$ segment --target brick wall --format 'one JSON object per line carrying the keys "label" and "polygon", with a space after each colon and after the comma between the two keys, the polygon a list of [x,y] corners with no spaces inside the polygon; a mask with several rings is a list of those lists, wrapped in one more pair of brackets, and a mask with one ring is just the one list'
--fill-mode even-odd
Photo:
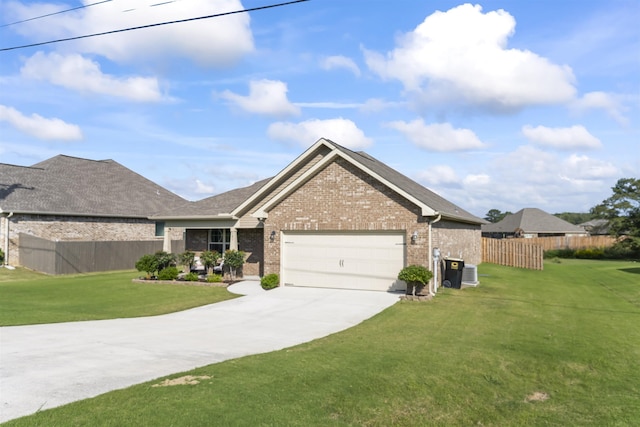
{"label": "brick wall", "polygon": [[264,273],[263,263],[264,265],[264,247],[263,228],[258,228],[256,229],[242,229],[238,230],[238,249],[246,253],[245,262],[243,266],[242,271],[243,276],[262,276]]}
{"label": "brick wall", "polygon": [[[410,242],[414,231],[418,231],[418,238],[415,244],[407,244],[407,264],[429,265],[428,242],[428,223],[421,216],[421,209],[343,159],[339,159],[330,164],[292,194],[271,209],[264,231],[264,247],[265,259],[264,274],[280,272],[280,231],[297,230],[339,231],[356,230],[374,231],[379,230],[400,230],[406,232],[406,241]],[[271,231],[276,231],[274,242],[270,240]]]}
{"label": "brick wall", "polygon": [[479,225],[467,224],[444,220],[442,220],[432,225],[433,241],[433,247],[439,247],[442,257],[461,258],[468,264],[473,264],[477,265],[481,263],[482,259],[481,230]]}
{"label": "brick wall", "polygon": [[[155,237],[155,222],[145,219],[115,218],[79,217],[44,215],[16,214],[10,219],[9,248],[10,257],[8,261],[12,265],[19,265],[19,233],[23,233],[54,241],[127,241],[150,240],[162,240],[162,237]],[[170,234],[172,240],[182,239],[183,229],[172,227],[164,230]]]}

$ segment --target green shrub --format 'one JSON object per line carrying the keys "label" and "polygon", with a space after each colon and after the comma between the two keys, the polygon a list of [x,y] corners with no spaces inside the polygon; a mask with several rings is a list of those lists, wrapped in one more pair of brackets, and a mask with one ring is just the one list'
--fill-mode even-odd
{"label": "green shrub", "polygon": [[171,266],[175,266],[177,258],[175,254],[164,252],[166,251],[159,251],[155,253],[155,256],[158,264],[157,266],[157,270],[162,270],[166,268]]}
{"label": "green shrub", "polygon": [[197,273],[193,272],[186,274],[184,278],[185,281],[198,281],[199,279],[199,277]]}
{"label": "green shrub", "polygon": [[580,249],[575,251],[575,257],[579,259],[603,259],[605,255],[604,249],[600,248],[586,248],[584,249]]}
{"label": "green shrub", "polygon": [[610,259],[640,260],[640,238],[627,238],[627,239],[617,242],[613,246],[609,247],[604,250],[605,258]]}
{"label": "green shrub", "polygon": [[178,269],[174,266],[170,266],[163,269],[158,273],[158,279],[161,280],[174,280],[178,277],[179,273]]}
{"label": "green shrub", "polygon": [[0,264],[3,263],[4,259],[5,256],[3,251],[2,250],[1,248],[0,250]]}
{"label": "green shrub", "polygon": [[158,271],[158,261],[155,255],[148,254],[143,256],[136,262],[135,266],[138,271],[145,272],[147,273],[147,278],[151,278],[154,272]]}
{"label": "green shrub", "polygon": [[232,250],[228,250],[225,252],[224,261],[225,265],[229,266],[232,278],[235,279],[237,269],[242,267],[245,261],[244,259],[245,255],[244,251]]}
{"label": "green shrub", "polygon": [[212,274],[207,276],[207,282],[212,283],[218,283],[223,281],[223,276],[219,274]]}
{"label": "green shrub", "polygon": [[543,256],[545,259],[558,258],[562,258],[566,259],[575,258],[575,250],[567,248],[563,249],[549,250],[544,252]]}
{"label": "green shrub", "polygon": [[207,274],[211,268],[217,264],[221,257],[221,255],[216,251],[205,251],[200,254],[200,259],[204,267]]}
{"label": "green shrub", "polygon": [[195,262],[195,253],[190,251],[186,251],[182,253],[181,253],[178,258],[181,264],[182,265],[186,267],[188,271],[191,271]]}
{"label": "green shrub", "polygon": [[279,286],[279,275],[274,273],[266,275],[265,276],[261,278],[260,284],[263,289],[268,290],[275,288]]}
{"label": "green shrub", "polygon": [[427,284],[433,276],[432,272],[427,269],[426,267],[418,265],[411,265],[404,268],[399,272],[398,277],[399,280],[402,280],[408,283],[418,283]]}

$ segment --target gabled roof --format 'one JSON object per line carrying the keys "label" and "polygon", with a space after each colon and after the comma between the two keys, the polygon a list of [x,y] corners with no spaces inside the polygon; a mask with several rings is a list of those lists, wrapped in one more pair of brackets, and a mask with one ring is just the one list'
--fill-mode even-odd
{"label": "gabled roof", "polygon": [[554,233],[577,234],[584,234],[584,229],[545,212],[537,208],[525,208],[513,214],[508,215],[500,221],[496,223],[482,225],[482,232],[493,233],[513,233],[520,229],[525,233]]}
{"label": "gabled roof", "polygon": [[[266,217],[268,209],[280,200],[289,194],[327,164],[339,157],[343,158],[353,165],[376,179],[405,198],[411,201],[421,208],[423,216],[435,217],[441,214],[444,218],[476,224],[482,224],[486,222],[440,196],[364,152],[354,152],[330,140],[321,138],[301,156],[292,163],[289,167],[309,160],[321,145],[329,149],[330,153],[299,177],[286,188],[282,189],[279,195],[268,200],[253,216]],[[260,191],[265,192],[269,191],[269,183]],[[286,173],[286,169],[273,179],[275,183],[281,174]]]}
{"label": "gabled roof", "polygon": [[112,160],[91,160],[59,155],[29,167],[0,164],[0,211],[5,212],[83,216],[105,216],[146,218],[168,206],[185,203],[184,199]]}
{"label": "gabled roof", "polygon": [[249,186],[233,190],[194,202],[187,202],[173,207],[169,207],[161,212],[153,218],[166,219],[179,219],[187,216],[190,218],[199,218],[230,217],[232,212],[240,205],[272,179],[268,178],[257,182]]}
{"label": "gabled roof", "polygon": [[436,217],[440,215],[449,219],[476,224],[481,224],[486,222],[445,199],[365,153],[352,151],[326,139],[320,139],[290,164],[274,177],[258,182],[251,186],[221,194],[196,202],[187,203],[157,215],[154,219],[195,219],[238,218],[252,210],[254,217],[268,217],[268,211],[271,206],[289,195],[326,165],[338,158],[342,158],[384,184],[421,208],[424,216]]}

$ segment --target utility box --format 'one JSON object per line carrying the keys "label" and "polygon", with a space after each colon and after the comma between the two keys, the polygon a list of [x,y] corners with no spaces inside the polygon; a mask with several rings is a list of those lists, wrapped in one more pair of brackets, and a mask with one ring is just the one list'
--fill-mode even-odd
{"label": "utility box", "polygon": [[464,261],[460,259],[444,259],[445,264],[445,268],[444,272],[442,285],[446,288],[451,288],[460,289],[462,284],[462,276],[464,268]]}

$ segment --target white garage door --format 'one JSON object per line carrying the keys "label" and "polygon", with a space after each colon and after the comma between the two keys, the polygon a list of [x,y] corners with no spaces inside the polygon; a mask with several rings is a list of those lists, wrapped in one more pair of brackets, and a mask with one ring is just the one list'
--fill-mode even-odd
{"label": "white garage door", "polygon": [[322,287],[385,291],[403,289],[404,282],[397,282],[397,275],[404,265],[406,243],[404,233],[350,233],[284,232],[282,238],[282,284],[292,286]]}

